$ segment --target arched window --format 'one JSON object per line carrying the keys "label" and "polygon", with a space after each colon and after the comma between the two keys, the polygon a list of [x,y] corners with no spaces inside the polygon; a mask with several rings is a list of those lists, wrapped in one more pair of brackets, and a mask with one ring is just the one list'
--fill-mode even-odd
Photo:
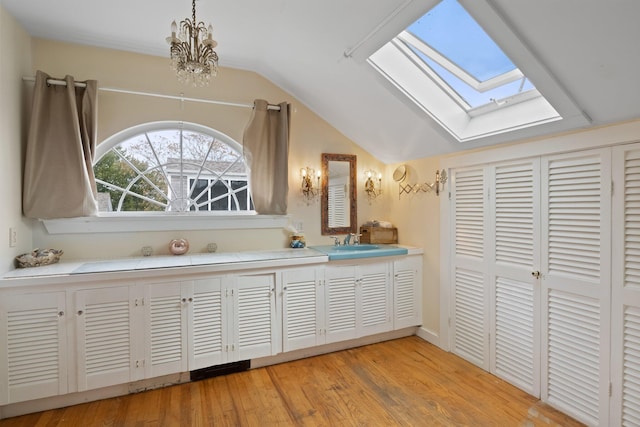
{"label": "arched window", "polygon": [[183,213],[209,211],[252,211],[253,207],[248,186],[248,172],[242,156],[242,146],[228,136],[213,129],[192,123],[174,122],[154,122],[133,127],[114,135],[98,145],[94,170],[99,197],[100,211],[131,212],[151,212],[155,211]]}

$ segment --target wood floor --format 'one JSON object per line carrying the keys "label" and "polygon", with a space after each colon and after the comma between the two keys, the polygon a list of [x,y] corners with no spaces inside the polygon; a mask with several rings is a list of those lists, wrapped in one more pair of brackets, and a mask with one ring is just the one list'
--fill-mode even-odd
{"label": "wood floor", "polygon": [[400,339],[277,365],[161,389],[18,417],[0,420],[0,427],[32,426],[110,426],[346,426],[577,426],[581,424],[503,381],[459,358],[443,351],[417,337]]}

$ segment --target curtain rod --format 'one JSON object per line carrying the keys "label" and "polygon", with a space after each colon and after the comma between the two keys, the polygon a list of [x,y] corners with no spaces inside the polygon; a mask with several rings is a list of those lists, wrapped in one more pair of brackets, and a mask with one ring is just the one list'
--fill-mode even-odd
{"label": "curtain rod", "polygon": [[[236,103],[187,97],[144,92],[127,90],[123,89],[102,87],[97,88],[102,91],[153,97],[203,103],[245,108],[253,108],[254,104]],[[66,86],[66,82],[67,81],[49,78],[46,83],[53,85]],[[270,110],[281,110],[279,105],[268,104],[267,109]],[[24,76],[22,81],[35,82],[35,77]],[[86,83],[80,82],[76,82],[73,84],[77,87],[86,87]]]}

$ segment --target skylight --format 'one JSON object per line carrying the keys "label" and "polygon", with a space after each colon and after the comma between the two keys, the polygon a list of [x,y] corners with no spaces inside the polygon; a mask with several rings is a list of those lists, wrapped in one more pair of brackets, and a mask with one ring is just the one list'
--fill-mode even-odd
{"label": "skylight", "polygon": [[[459,141],[466,141],[507,132],[562,119],[560,115],[540,93],[529,79],[457,0],[443,0],[369,57],[368,62],[409,99],[422,109]],[[504,39],[513,37],[513,33],[506,33]]]}

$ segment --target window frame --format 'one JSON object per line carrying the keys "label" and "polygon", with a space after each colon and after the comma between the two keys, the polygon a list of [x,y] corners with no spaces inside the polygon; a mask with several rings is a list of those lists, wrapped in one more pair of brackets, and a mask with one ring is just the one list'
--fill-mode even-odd
{"label": "window frame", "polygon": [[[177,212],[173,211],[151,212],[137,212],[133,211],[115,212],[100,212],[94,217],[63,218],[57,219],[42,219],[43,224],[49,234],[70,234],[157,231],[176,230],[183,231],[209,229],[215,230],[230,229],[256,229],[279,228],[285,227],[288,222],[288,215],[261,215],[252,210],[245,211],[197,211]],[[210,135],[223,142],[242,153],[242,145],[237,142],[227,135],[212,128],[195,123],[172,120],[166,121],[150,122],[133,126],[112,135],[96,146],[95,163],[107,152],[120,143],[134,136],[153,131],[180,129]]]}

